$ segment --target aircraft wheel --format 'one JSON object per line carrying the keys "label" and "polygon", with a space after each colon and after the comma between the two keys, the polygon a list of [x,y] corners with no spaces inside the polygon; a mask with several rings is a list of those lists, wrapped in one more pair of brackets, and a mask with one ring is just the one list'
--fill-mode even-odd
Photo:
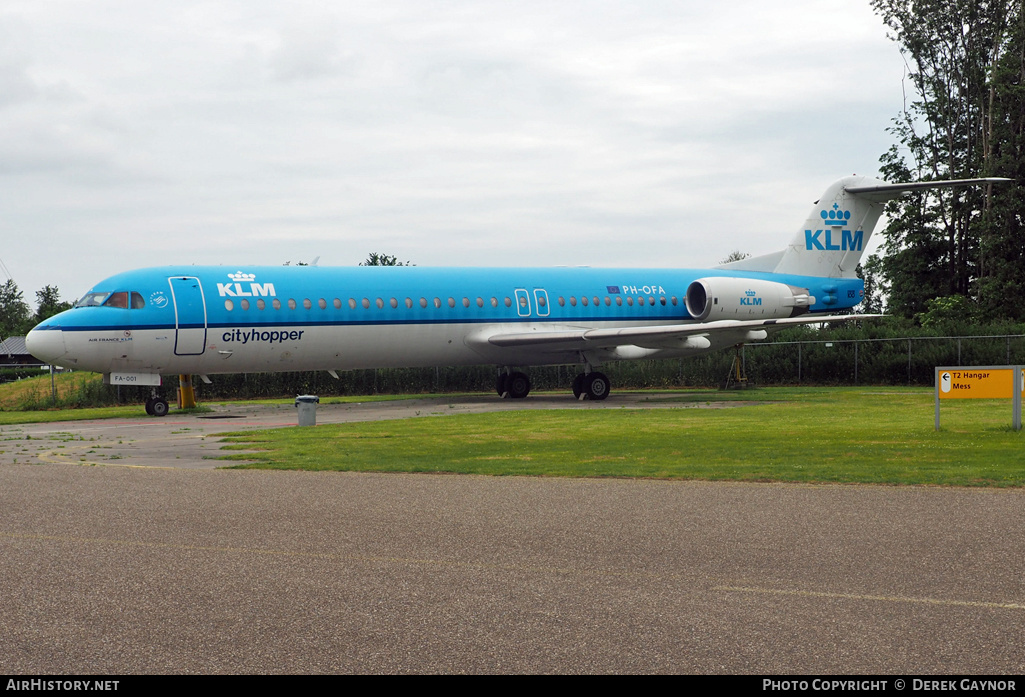
{"label": "aircraft wheel", "polygon": [[154,416],[153,409],[153,405],[154,399],[150,398],[152,399],[148,399],[145,403],[145,410],[147,415]]}
{"label": "aircraft wheel", "polygon": [[583,372],[574,378],[572,385],[572,391],[575,399],[579,399],[584,390],[584,381],[586,376]]}
{"label": "aircraft wheel", "polygon": [[585,391],[589,399],[596,400],[602,400],[606,399],[610,391],[611,387],[609,379],[603,373],[597,372],[593,372],[585,376],[584,385]]}
{"label": "aircraft wheel", "polygon": [[510,375],[504,372],[499,374],[496,380],[496,389],[499,396],[504,398],[507,394],[509,390],[508,386]]}
{"label": "aircraft wheel", "polygon": [[531,387],[529,377],[525,374],[521,372],[513,372],[508,377],[508,393],[511,398],[520,399],[527,396]]}
{"label": "aircraft wheel", "polygon": [[160,417],[166,416],[169,411],[169,405],[167,401],[158,397],[156,400],[152,400],[151,413],[153,416]]}

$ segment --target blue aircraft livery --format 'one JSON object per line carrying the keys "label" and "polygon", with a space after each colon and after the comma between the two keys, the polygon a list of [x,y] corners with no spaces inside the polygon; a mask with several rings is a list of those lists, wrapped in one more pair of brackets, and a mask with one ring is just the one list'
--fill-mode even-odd
{"label": "blue aircraft livery", "polygon": [[73,308],[42,322],[25,339],[32,354],[50,364],[99,372],[112,384],[150,385],[155,389],[146,410],[162,416],[168,406],[157,390],[163,375],[206,376],[226,373],[345,369],[490,364],[497,367],[496,390],[502,397],[523,398],[530,392],[530,379],[521,369],[533,365],[580,365],[572,390],[576,398],[605,399],[612,386],[599,368],[608,361],[689,356],[766,338],[771,333],[796,324],[848,320],[858,315],[836,313],[852,309],[863,299],[863,284],[854,271],[886,201],[913,189],[976,184],[984,180],[893,184],[854,175],[831,185],[785,250],[704,269],[481,268],[257,266],[148,268],[119,274],[97,283]]}

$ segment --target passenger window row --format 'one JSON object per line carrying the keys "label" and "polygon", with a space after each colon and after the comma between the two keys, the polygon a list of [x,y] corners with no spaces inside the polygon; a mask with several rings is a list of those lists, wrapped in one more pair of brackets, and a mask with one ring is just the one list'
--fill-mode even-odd
{"label": "passenger window row", "polygon": [[[618,295],[613,299],[609,296],[604,296],[603,299],[598,296],[594,296],[590,298],[583,296],[579,299],[581,306],[587,306],[592,302],[595,307],[603,304],[610,307],[613,302],[618,306],[624,305],[624,297],[627,305],[632,307],[635,303],[635,296],[628,296]],[[657,297],[652,295],[644,296],[636,296],[636,303],[639,307],[647,304],[653,306],[657,303],[665,307],[670,302],[674,307],[678,306],[679,300],[676,296],[667,297],[663,295]],[[571,306],[575,307],[578,303],[576,296],[570,296],[568,301]],[[565,298],[560,296],[557,303],[561,306],[565,306],[566,302]]]}
{"label": "passenger window row", "polygon": [[[639,306],[659,304],[666,307],[669,302],[675,307],[679,302],[678,297],[654,296],[627,296],[617,295],[614,299],[609,296],[599,297],[580,296],[579,304],[586,307],[591,305],[595,307],[616,305],[621,307],[624,303],[632,307],[635,303]],[[387,305],[396,310],[400,305],[400,301],[393,296],[387,300],[379,297],[374,300],[365,297],[360,300],[349,298],[347,304],[350,311],[359,308],[369,309],[373,306],[381,310]],[[406,297],[402,303],[406,309],[411,309],[417,304],[422,308],[441,308],[445,305],[450,308],[455,308],[458,304],[456,298],[450,297],[445,301],[438,297],[429,300],[425,297],[420,297],[416,304],[411,297]],[[487,301],[482,297],[477,297],[474,302],[468,297],[462,297],[461,302],[462,307],[469,308],[475,304],[479,309],[488,304],[495,309],[501,304],[508,308],[512,306],[514,300],[507,296],[501,301],[496,297],[492,297]],[[268,302],[261,298],[252,303],[247,299],[240,299],[237,303],[241,310],[249,310],[254,304],[257,310],[265,310]],[[270,306],[276,310],[281,309],[282,303],[278,298],[270,299]],[[329,304],[325,298],[321,298],[316,301],[317,306],[323,310],[327,309]],[[234,310],[236,301],[230,298],[225,300],[225,308],[230,311]],[[341,299],[335,297],[331,303],[334,309],[342,309],[343,303]],[[311,310],[314,302],[307,298],[302,300],[303,309]],[[537,304],[542,308],[547,306],[547,298],[541,294],[537,299]],[[520,307],[527,308],[528,298],[522,295],[517,298]],[[289,298],[286,302],[289,309],[294,310],[299,306],[294,299]],[[576,307],[578,302],[577,296],[570,296],[568,302],[571,307]],[[559,296],[557,301],[560,307],[565,307],[567,303],[565,296]]]}

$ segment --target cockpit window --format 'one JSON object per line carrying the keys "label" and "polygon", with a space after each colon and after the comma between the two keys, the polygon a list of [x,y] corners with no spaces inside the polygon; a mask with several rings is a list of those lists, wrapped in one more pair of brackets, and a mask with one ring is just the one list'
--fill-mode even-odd
{"label": "cockpit window", "polygon": [[115,292],[103,291],[89,293],[76,303],[74,307],[93,307],[102,306],[129,309],[143,309],[146,305],[145,299],[140,293],[133,291],[119,291]]}
{"label": "cockpit window", "polygon": [[103,304],[103,306],[127,309],[128,307],[128,298],[129,294],[125,291],[111,293],[109,297]]}
{"label": "cockpit window", "polygon": [[103,305],[104,300],[111,294],[107,291],[101,292],[92,292],[87,294],[78,301],[75,305],[75,307],[90,307]]}

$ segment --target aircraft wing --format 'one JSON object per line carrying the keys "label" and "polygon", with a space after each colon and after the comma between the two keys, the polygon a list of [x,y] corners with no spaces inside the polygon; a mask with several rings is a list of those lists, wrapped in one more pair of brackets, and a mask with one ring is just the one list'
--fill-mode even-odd
{"label": "aircraft wing", "polygon": [[487,337],[487,343],[499,347],[549,347],[560,350],[610,349],[621,346],[636,346],[653,349],[686,348],[702,349],[708,347],[709,342],[703,338],[721,334],[736,335],[737,342],[762,340],[771,332],[802,324],[845,321],[883,317],[875,313],[859,315],[803,315],[798,317],[760,320],[724,320],[684,324],[640,326],[603,329],[590,329],[586,328],[495,334]]}

